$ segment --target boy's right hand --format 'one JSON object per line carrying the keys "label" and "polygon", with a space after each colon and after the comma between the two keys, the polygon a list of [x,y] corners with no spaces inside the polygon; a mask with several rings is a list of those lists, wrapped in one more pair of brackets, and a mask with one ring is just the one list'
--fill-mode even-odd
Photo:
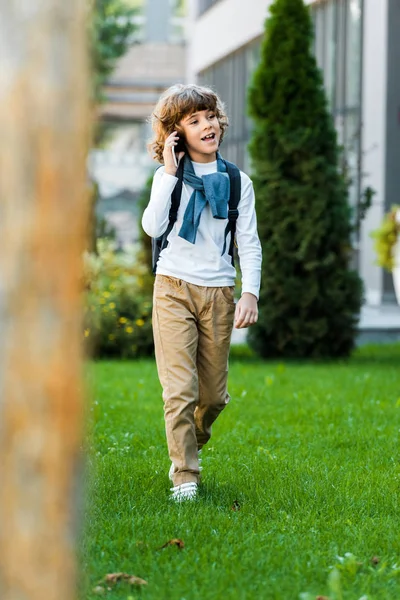
{"label": "boy's right hand", "polygon": [[[175,176],[176,174],[177,168],[175,165],[174,159],[173,152],[172,148],[176,146],[179,140],[179,137],[176,130],[166,138],[164,146],[163,156],[165,168],[165,173]],[[176,157],[179,165],[179,162],[182,158],[186,152],[181,151]]]}

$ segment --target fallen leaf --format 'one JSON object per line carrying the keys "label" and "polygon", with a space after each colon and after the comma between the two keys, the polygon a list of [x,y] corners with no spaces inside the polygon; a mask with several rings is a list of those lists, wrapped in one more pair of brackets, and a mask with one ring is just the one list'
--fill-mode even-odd
{"label": "fallen leaf", "polygon": [[133,575],[128,574],[120,572],[121,573],[117,573],[107,574],[104,579],[105,583],[114,584],[121,580],[129,583],[132,585],[147,585],[147,581]]}
{"label": "fallen leaf", "polygon": [[183,549],[184,547],[184,542],[180,539],[171,539],[158,549],[160,550],[165,548],[169,546],[176,546],[180,549]]}
{"label": "fallen leaf", "polygon": [[110,583],[115,583],[123,578],[124,574],[124,573],[120,572],[122,573],[117,573],[107,574],[104,579],[105,582]]}
{"label": "fallen leaf", "polygon": [[136,576],[132,575],[126,580],[132,585],[139,585],[137,586],[143,585],[147,585],[147,581],[144,580]]}
{"label": "fallen leaf", "polygon": [[100,586],[97,586],[92,590],[94,594],[101,595],[105,594],[105,590],[104,588]]}
{"label": "fallen leaf", "polygon": [[371,562],[374,566],[375,565],[379,564],[380,560],[381,559],[377,556],[375,556],[371,558]]}
{"label": "fallen leaf", "polygon": [[233,504],[231,508],[234,511],[239,511],[241,508],[240,504],[236,499],[233,503]]}

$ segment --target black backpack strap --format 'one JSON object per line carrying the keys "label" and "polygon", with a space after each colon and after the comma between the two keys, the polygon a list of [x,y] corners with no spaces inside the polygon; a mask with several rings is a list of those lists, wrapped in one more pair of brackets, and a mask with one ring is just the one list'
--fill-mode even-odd
{"label": "black backpack strap", "polygon": [[166,231],[158,238],[152,240],[152,264],[153,272],[155,275],[158,259],[161,251],[167,247],[168,243],[168,237],[173,228],[176,221],[180,204],[183,182],[183,160],[181,160],[177,168],[176,176],[178,180],[171,195],[171,205],[169,213],[169,222]]}
{"label": "black backpack strap", "polygon": [[230,240],[228,253],[231,257],[232,265],[234,265],[234,247],[236,228],[236,222],[239,215],[238,207],[241,196],[241,178],[240,171],[236,165],[226,160],[224,160],[230,180],[230,195],[228,207],[228,222],[225,230],[224,239],[224,245],[222,254],[224,254],[226,250],[226,238],[230,232]]}

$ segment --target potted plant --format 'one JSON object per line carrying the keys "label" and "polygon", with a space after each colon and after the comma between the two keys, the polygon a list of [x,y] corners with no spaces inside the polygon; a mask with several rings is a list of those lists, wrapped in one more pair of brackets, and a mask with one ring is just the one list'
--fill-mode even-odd
{"label": "potted plant", "polygon": [[400,205],[394,205],[388,214],[387,213],[380,227],[376,230],[372,232],[372,236],[375,240],[375,249],[377,253],[377,263],[384,268],[393,274],[394,285],[397,301],[400,305]]}

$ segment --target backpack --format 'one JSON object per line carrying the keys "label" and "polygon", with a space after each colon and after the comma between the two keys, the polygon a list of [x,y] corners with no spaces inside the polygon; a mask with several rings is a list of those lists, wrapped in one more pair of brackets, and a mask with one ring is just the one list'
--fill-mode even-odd
{"label": "backpack", "polygon": [[[240,172],[237,166],[223,158],[230,180],[230,197],[228,203],[228,222],[225,231],[224,238],[225,236],[224,248],[225,250],[226,239],[229,233],[231,233],[228,253],[231,257],[232,264],[234,267],[234,247],[236,227],[236,222],[239,214],[238,207],[241,195],[241,179]],[[181,160],[177,168],[176,176],[178,180],[171,196],[171,205],[169,213],[169,222],[166,230],[159,238],[152,238],[152,266],[153,274],[155,274],[160,253],[168,244],[168,237],[173,228],[176,221],[180,204],[183,182],[183,160]]]}

